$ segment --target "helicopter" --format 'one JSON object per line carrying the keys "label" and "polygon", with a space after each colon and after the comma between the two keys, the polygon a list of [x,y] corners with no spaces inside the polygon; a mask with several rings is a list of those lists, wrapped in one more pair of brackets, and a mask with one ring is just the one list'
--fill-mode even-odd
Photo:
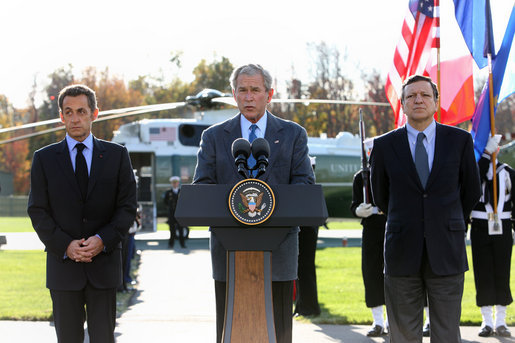
{"label": "helicopter", "polygon": [[[139,179],[138,200],[147,218],[147,222],[143,221],[144,228],[155,230],[156,225],[155,217],[166,215],[161,195],[169,188],[169,178],[173,175],[179,176],[184,184],[192,181],[202,131],[210,126],[236,115],[237,109],[218,109],[220,104],[236,106],[233,96],[213,89],[204,89],[195,95],[186,97],[183,102],[167,103],[101,111],[94,123],[118,118],[174,109],[188,105],[196,107],[197,111],[190,118],[160,119],[140,119],[120,126],[114,133],[112,141],[124,145],[128,149],[133,166]],[[317,183],[322,185],[328,210],[330,217],[351,217],[350,206],[352,195],[352,182],[354,174],[361,168],[361,141],[358,135],[347,132],[340,132],[335,138],[329,138],[323,134],[319,137],[308,137],[309,156],[315,157],[316,165],[315,172]],[[387,103],[317,99],[286,99],[272,98],[272,103],[300,104],[323,103],[368,106],[391,106]],[[60,118],[0,129],[0,134],[46,125],[61,124]],[[63,125],[44,130],[1,140],[0,145],[64,129]],[[514,144],[500,153],[509,156],[514,155]]]}

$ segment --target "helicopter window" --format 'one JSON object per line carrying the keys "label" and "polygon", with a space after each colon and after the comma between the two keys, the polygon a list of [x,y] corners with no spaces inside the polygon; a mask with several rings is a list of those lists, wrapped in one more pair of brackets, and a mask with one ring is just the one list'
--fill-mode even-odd
{"label": "helicopter window", "polygon": [[179,140],[182,145],[187,146],[199,146],[202,132],[210,125],[201,125],[183,124],[179,126]]}

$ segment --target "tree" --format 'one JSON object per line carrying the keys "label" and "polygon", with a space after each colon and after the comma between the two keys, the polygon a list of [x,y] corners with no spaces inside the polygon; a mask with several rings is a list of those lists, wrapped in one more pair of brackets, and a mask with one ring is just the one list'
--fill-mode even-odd
{"label": "tree", "polygon": [[198,65],[194,68],[193,72],[195,79],[192,84],[195,92],[198,92],[206,88],[216,89],[223,92],[231,93],[231,87],[229,81],[231,75],[234,67],[227,57],[222,57],[220,61],[215,60],[209,64],[207,64],[206,60],[202,59]]}
{"label": "tree", "polygon": [[[101,110],[106,110],[115,109],[138,106],[143,104],[144,96],[137,90],[127,88],[123,80],[115,76],[110,76],[109,69],[107,68],[99,74],[94,67],[88,67],[83,72],[82,77],[79,82],[85,84],[94,90],[97,96],[98,108]],[[93,123],[93,132],[96,137],[109,140],[112,138],[114,130],[118,128],[123,123],[134,119],[131,118],[119,118],[121,119],[110,120]]]}
{"label": "tree", "polygon": [[[363,106],[363,110],[367,137],[373,137],[387,132],[394,129],[394,114],[392,109],[390,106],[386,107],[382,106]],[[368,75],[362,72],[362,79],[367,81],[365,86],[366,92],[365,101],[376,102],[388,102],[385,91],[385,82],[381,77],[378,71],[374,70]]]}
{"label": "tree", "polygon": [[[62,88],[66,87],[74,82],[73,72],[73,68],[71,64],[64,67],[59,68],[49,75],[50,83],[45,88],[46,97],[45,98],[42,105],[37,109],[38,119],[40,121],[54,119],[59,119],[58,99],[58,95]],[[29,150],[33,151],[62,139],[64,136],[64,130],[33,137],[30,139],[29,146]],[[47,129],[47,127],[39,127],[34,130],[35,132]],[[32,155],[27,158],[31,159]]]}
{"label": "tree", "polygon": [[[13,174],[14,189],[16,194],[26,194],[29,187],[29,177],[30,163],[27,159],[29,152],[29,144],[27,140],[23,140],[12,143],[1,145],[0,148],[0,170]],[[7,127],[23,124],[23,120],[28,116],[29,110],[16,110],[4,95],[0,95],[0,126]]]}
{"label": "tree", "polygon": [[[354,86],[352,81],[344,76],[342,72],[341,64],[346,58],[342,58],[340,53],[337,48],[327,46],[326,42],[320,42],[322,43],[309,45],[316,53],[314,82],[309,85],[308,89],[309,97],[317,99],[342,100],[349,100],[353,98],[353,92]],[[341,131],[357,131],[357,111],[350,106],[335,104],[314,104],[308,106],[310,112],[315,112],[319,120],[326,120],[325,131],[329,137],[334,137]]]}

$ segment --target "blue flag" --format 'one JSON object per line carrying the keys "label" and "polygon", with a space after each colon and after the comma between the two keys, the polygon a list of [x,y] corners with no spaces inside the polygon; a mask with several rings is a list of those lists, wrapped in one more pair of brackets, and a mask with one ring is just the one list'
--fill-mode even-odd
{"label": "blue flag", "polygon": [[[468,48],[472,55],[476,63],[480,69],[487,66],[488,62],[485,53],[485,49],[491,49],[492,57],[495,53],[493,43],[493,39],[489,42],[485,37],[493,37],[491,31],[491,18],[486,19],[490,12],[489,1],[485,0],[454,0],[455,10],[455,16]],[[488,28],[487,23],[490,27]]]}
{"label": "blue flag", "polygon": [[[515,83],[513,74],[515,67],[515,54],[511,49],[514,37],[515,27],[515,7],[512,7],[512,11],[510,17],[504,37],[500,48],[492,63],[493,88],[494,106],[494,115],[499,103],[511,94],[515,92]],[[490,110],[489,87],[488,81],[482,92],[473,116],[471,133],[474,140],[474,145],[475,155],[477,160],[481,157],[487,142],[490,135]]]}

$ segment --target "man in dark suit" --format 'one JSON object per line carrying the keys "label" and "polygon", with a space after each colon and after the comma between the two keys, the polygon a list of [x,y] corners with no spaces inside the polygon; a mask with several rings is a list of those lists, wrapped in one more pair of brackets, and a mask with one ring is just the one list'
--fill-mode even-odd
{"label": "man in dark suit", "polygon": [[465,246],[466,220],[480,196],[479,175],[473,151],[473,143],[470,134],[463,130],[436,123],[433,118],[437,107],[438,93],[436,85],[427,77],[416,75],[407,79],[402,88],[401,104],[408,121],[405,126],[375,139],[371,159],[372,174],[371,178],[374,201],[387,216],[384,251],[385,269],[385,296],[391,338],[391,342],[422,342],[424,288],[427,292],[431,324],[431,342],[442,342],[449,343],[461,341],[459,327],[463,289],[464,273],[468,268]]}
{"label": "man in dark suit", "polygon": [[94,91],[83,85],[73,85],[65,88],[60,92],[58,99],[61,120],[66,127],[66,137],[62,141],[43,148],[34,153],[31,172],[31,186],[28,204],[28,211],[32,224],[47,252],[47,286],[50,290],[53,306],[53,313],[58,341],[68,343],[82,343],[84,339],[84,323],[87,318],[90,343],[114,342],[114,335],[116,312],[116,289],[122,282],[121,253],[121,241],[134,221],[136,212],[136,182],[127,150],[122,146],[95,138],[91,133],[92,123],[99,115]]}
{"label": "man in dark suit", "polygon": [[[274,91],[271,87],[272,81],[270,74],[259,65],[249,64],[235,69],[231,77],[231,85],[240,113],[232,118],[203,131],[193,183],[198,184],[235,184],[244,178],[237,171],[231,149],[232,142],[241,137],[252,140],[253,137],[264,137],[270,144],[269,166],[260,178],[269,184],[314,184],[314,175],[308,154],[306,131],[299,124],[277,118],[266,110],[266,106],[271,100]],[[298,235],[299,228],[292,228],[277,250],[272,251],[272,285],[274,316],[277,342],[292,342],[292,312],[293,282],[297,277]],[[217,312],[217,341],[221,342],[224,319],[226,278],[226,250],[212,232],[210,240]]]}

